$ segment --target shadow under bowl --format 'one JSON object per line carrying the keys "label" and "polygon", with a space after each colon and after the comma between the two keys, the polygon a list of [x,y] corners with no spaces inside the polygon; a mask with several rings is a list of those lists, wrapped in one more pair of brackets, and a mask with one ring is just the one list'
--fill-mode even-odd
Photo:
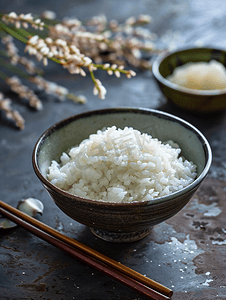
{"label": "shadow under bowl", "polygon": [[221,111],[226,108],[226,89],[218,90],[196,90],[183,87],[169,81],[165,78],[172,74],[175,69],[187,63],[194,62],[208,62],[212,60],[215,60],[221,63],[226,67],[226,51],[218,49],[211,48],[205,47],[207,48],[192,48],[179,50],[175,52],[163,54],[157,57],[153,63],[152,70],[153,75],[160,89],[170,103],[184,110],[195,113],[213,113]]}
{"label": "shadow under bowl", "polygon": [[[162,222],[178,213],[188,202],[206,176],[211,164],[212,156],[209,144],[205,137],[194,127],[190,124],[172,115],[162,112],[149,109],[127,108],[115,108],[92,111],[70,117],[56,124],[44,132],[37,142],[34,148],[32,159],[34,170],[37,176],[57,206],[67,215],[71,218],[89,227],[93,233],[104,240],[116,242],[129,242],[141,239],[148,234],[153,226]],[[162,141],[172,140],[180,145],[182,151],[182,155],[197,165],[197,179],[187,187],[175,193],[152,201],[148,201],[129,203],[112,203],[101,201],[93,200],[75,196],[55,186],[47,180],[47,175],[49,166],[53,160],[60,161],[61,154],[71,148],[77,145],[92,134],[105,127],[109,127],[114,125],[122,129],[127,126],[133,128],[157,138]]]}

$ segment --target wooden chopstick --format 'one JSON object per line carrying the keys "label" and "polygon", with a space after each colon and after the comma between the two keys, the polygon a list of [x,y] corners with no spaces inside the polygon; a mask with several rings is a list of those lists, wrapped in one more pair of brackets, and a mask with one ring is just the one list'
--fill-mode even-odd
{"label": "wooden chopstick", "polygon": [[77,241],[62,234],[52,228],[5,203],[0,200],[0,212],[16,223],[22,226],[36,235],[62,250],[83,261],[89,265],[103,272],[113,278],[123,283],[131,288],[152,299],[170,299],[173,293],[173,291],[162,285],[125,266],[90,248]]}

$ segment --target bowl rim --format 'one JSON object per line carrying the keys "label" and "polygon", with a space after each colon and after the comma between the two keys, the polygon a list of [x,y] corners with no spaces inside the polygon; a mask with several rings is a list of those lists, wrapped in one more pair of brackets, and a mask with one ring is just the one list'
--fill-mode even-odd
{"label": "bowl rim", "polygon": [[[206,176],[210,168],[212,161],[212,152],[209,143],[203,134],[194,126],[188,122],[180,118],[169,113],[154,109],[150,109],[138,107],[116,107],[114,108],[109,108],[87,111],[79,114],[73,115],[58,122],[50,127],[40,136],[35,145],[33,150],[32,157],[32,163],[34,171],[41,182],[45,186],[66,197],[70,198],[77,201],[84,202],[87,204],[99,205],[111,207],[112,206],[117,207],[138,206],[142,206],[161,203],[167,201],[173,200],[174,198],[182,195],[187,193],[187,192],[197,188],[197,187],[203,180]],[[204,150],[206,163],[204,168],[198,177],[192,183],[180,190],[171,194],[151,200],[128,202],[123,203],[119,202],[109,202],[100,200],[96,200],[80,197],[72,194],[61,189],[54,185],[43,176],[39,168],[38,161],[38,154],[40,147],[51,133],[56,131],[64,126],[77,120],[81,118],[91,117],[91,116],[95,115],[113,113],[139,113],[150,114],[155,116],[173,121],[179,122],[182,126],[194,132],[202,144]]]}
{"label": "bowl rim", "polygon": [[218,48],[215,48],[206,46],[204,47],[195,47],[179,48],[175,51],[164,52],[156,57],[153,62],[152,67],[152,73],[156,80],[160,82],[164,85],[171,89],[176,90],[185,94],[195,95],[200,96],[206,97],[207,96],[211,96],[224,95],[226,92],[226,88],[223,89],[205,90],[192,89],[180,86],[176,84],[171,82],[161,75],[160,71],[159,70],[160,64],[167,58],[173,55],[188,51],[195,50],[213,50],[224,52],[226,55],[226,50]]}

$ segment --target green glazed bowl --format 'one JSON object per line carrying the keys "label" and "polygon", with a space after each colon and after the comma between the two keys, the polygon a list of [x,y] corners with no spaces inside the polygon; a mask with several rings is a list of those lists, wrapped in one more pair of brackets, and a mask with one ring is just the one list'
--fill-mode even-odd
{"label": "green glazed bowl", "polygon": [[[148,234],[153,226],[162,222],[178,213],[188,202],[206,176],[211,164],[212,156],[209,144],[205,137],[194,127],[188,123],[172,115],[162,112],[149,109],[127,108],[114,108],[88,112],[70,117],[58,123],[45,131],[38,140],[34,148],[32,160],[35,173],[57,206],[66,214],[71,218],[89,227],[94,234],[107,241],[120,242],[129,242],[141,239]],[[148,133],[162,141],[166,141],[170,139],[179,144],[182,150],[182,155],[197,165],[197,179],[192,183],[183,189],[170,195],[159,198],[153,201],[148,201],[129,203],[111,203],[83,198],[76,196],[64,191],[50,183],[47,179],[47,172],[52,160],[59,161],[61,154],[65,151],[81,142],[91,134],[104,127],[112,126],[114,125],[122,129],[126,126],[132,127],[144,133]]]}
{"label": "green glazed bowl", "polygon": [[153,75],[156,80],[159,87],[162,92],[171,104],[190,112],[199,113],[211,113],[221,111],[226,108],[226,89],[218,90],[197,90],[185,88],[175,84],[166,79],[166,77],[172,74],[175,68],[184,64],[191,62],[208,62],[211,60],[215,60],[220,62],[226,67],[226,51],[218,49],[208,48],[191,48],[189,49],[185,49],[175,52],[162,54],[153,62],[152,71]]}

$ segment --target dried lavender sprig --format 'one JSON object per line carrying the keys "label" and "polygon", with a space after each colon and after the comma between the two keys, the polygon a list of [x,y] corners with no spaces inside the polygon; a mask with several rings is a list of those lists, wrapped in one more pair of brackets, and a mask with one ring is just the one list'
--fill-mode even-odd
{"label": "dried lavender sprig", "polygon": [[25,126],[25,121],[23,117],[21,115],[17,110],[13,110],[11,106],[11,102],[13,102],[9,99],[4,97],[3,93],[0,92],[0,110],[4,111],[6,114],[7,119],[12,120],[14,121],[17,127],[21,130],[23,130]]}
{"label": "dried lavender sprig", "polygon": [[6,79],[6,83],[10,86],[11,90],[19,95],[20,98],[23,98],[29,100],[29,105],[37,110],[42,110],[43,106],[41,101],[33,91],[26,86],[22,84],[18,77],[16,76],[12,76],[14,77],[9,77]]}
{"label": "dried lavender sprig", "polygon": [[29,27],[29,23],[34,29],[38,29],[43,30],[45,24],[39,18],[35,19],[34,18],[31,13],[25,14],[26,15],[22,14],[18,15],[14,12],[12,12],[8,14],[5,14],[2,18],[3,21],[8,24],[9,23],[13,24],[18,29],[22,27],[27,28]]}

